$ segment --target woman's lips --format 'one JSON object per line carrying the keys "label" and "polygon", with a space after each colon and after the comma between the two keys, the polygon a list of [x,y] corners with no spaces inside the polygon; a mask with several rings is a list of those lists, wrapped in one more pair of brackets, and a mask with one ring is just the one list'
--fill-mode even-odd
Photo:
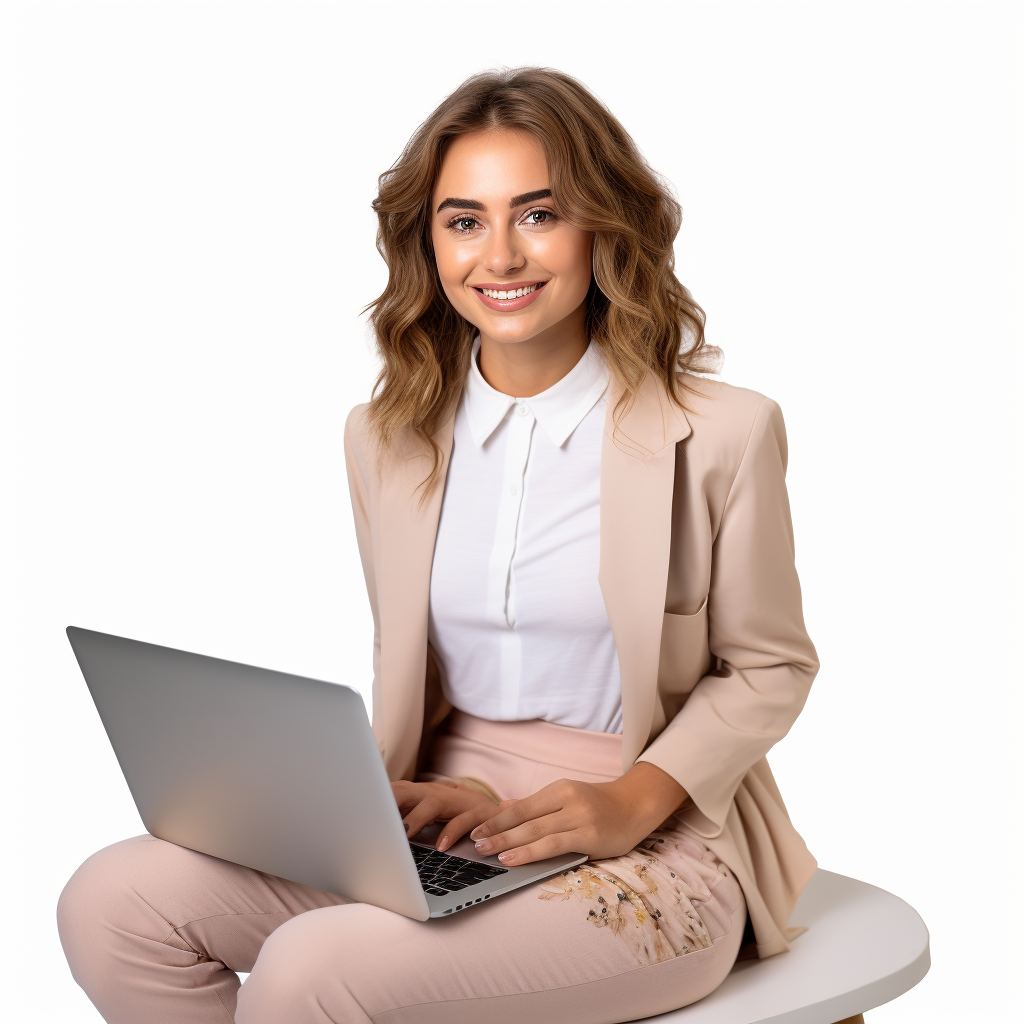
{"label": "woman's lips", "polygon": [[[533,302],[542,292],[547,282],[536,282],[518,287],[531,287],[535,284],[534,291],[519,297],[501,299],[485,295],[480,286],[473,286],[474,291],[485,305],[496,311],[518,311]],[[496,291],[501,289],[488,287],[487,291]]]}

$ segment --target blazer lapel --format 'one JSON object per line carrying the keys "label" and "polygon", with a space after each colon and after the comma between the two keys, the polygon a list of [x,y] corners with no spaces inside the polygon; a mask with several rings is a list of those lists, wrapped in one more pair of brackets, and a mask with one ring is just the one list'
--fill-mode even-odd
{"label": "blazer lapel", "polygon": [[621,390],[614,385],[609,388],[601,464],[599,580],[618,653],[622,695],[623,729],[623,771],[628,770],[648,743],[655,715],[659,658],[671,542],[671,518],[675,463],[675,443],[691,433],[684,414],[654,378],[649,375],[631,408],[616,425],[614,415]]}
{"label": "blazer lapel", "polygon": [[431,467],[429,455],[395,453],[394,460],[382,476],[379,526],[380,530],[378,611],[380,620],[380,688],[374,699],[381,701],[385,763],[390,779],[411,778],[419,748],[423,718],[430,577],[446,474],[452,449],[455,409],[433,437],[441,450],[440,480],[425,497],[420,485]]}

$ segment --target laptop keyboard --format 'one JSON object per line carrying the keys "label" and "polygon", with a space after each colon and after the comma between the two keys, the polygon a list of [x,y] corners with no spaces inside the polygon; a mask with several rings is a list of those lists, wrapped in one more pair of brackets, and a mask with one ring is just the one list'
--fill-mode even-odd
{"label": "laptop keyboard", "polygon": [[508,869],[484,864],[449,854],[439,852],[432,848],[410,844],[411,849],[421,883],[426,893],[437,896],[460,890],[507,872]]}

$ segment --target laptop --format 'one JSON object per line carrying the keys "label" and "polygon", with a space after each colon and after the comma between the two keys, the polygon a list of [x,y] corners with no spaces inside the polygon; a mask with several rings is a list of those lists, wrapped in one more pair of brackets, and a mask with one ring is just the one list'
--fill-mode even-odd
{"label": "laptop", "polygon": [[146,829],[154,836],[197,851],[419,920],[449,916],[582,863],[587,857],[573,854],[509,868],[493,857],[480,856],[467,836],[443,854],[432,846],[442,826],[436,824],[408,839],[360,694],[349,687],[227,661],[70,626],[66,632]]}

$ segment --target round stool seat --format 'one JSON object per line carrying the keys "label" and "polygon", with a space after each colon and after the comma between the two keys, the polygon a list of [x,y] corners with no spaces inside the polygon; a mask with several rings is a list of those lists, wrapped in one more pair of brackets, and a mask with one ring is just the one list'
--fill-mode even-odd
{"label": "round stool seat", "polygon": [[898,897],[859,880],[818,869],[798,901],[791,922],[809,929],[793,941],[789,952],[762,960],[739,961],[721,986],[701,1001],[648,1020],[674,1024],[834,1024],[893,999],[918,984],[930,967],[928,931],[919,915]]}

